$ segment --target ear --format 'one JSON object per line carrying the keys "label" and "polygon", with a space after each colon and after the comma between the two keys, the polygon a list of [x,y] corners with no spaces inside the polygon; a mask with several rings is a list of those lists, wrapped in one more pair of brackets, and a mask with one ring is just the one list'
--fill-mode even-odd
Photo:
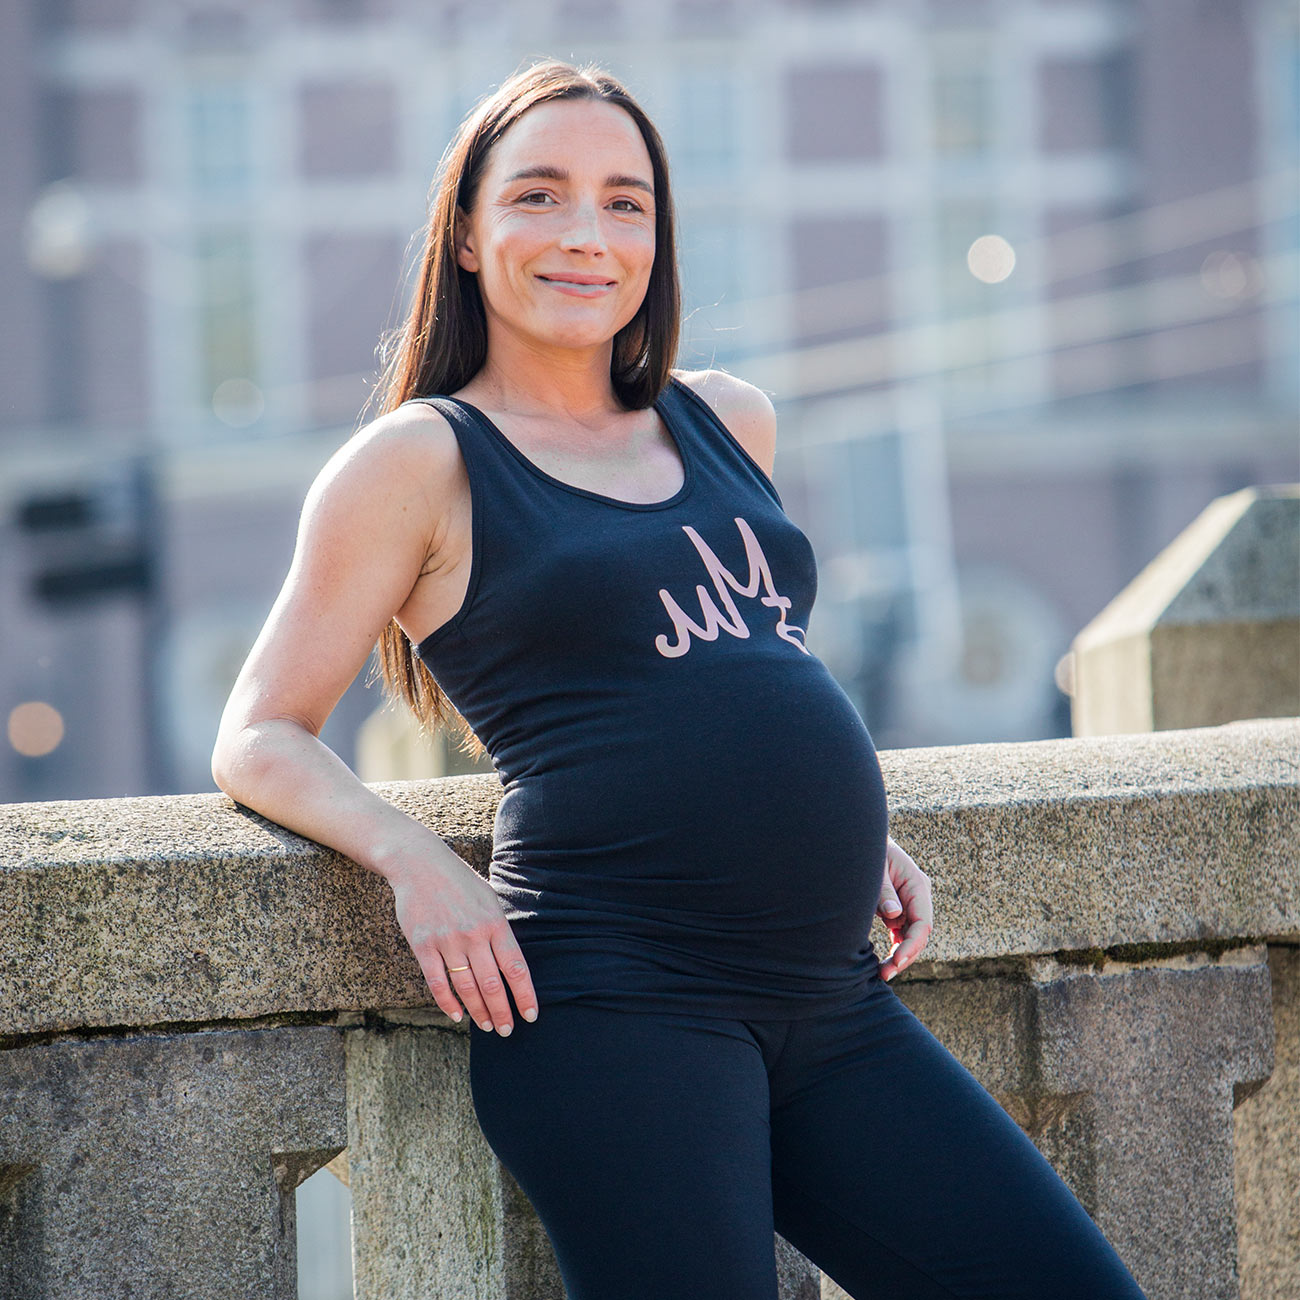
{"label": "ear", "polygon": [[481,267],[474,246],[470,218],[459,206],[456,210],[454,233],[457,265],[468,272],[477,273]]}

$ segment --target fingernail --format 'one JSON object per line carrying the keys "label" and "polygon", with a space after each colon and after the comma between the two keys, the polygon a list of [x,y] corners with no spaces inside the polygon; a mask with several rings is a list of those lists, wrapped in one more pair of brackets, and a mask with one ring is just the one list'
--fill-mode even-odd
{"label": "fingernail", "polygon": [[455,1023],[460,1023],[463,1018],[463,1013],[457,1010],[451,1017]]}
{"label": "fingernail", "polygon": [[491,1032],[493,1029],[493,1023],[489,1020],[485,1020],[479,1023],[479,1027],[486,1032]]}
{"label": "fingernail", "polygon": [[506,1024],[500,1027],[499,1027],[497,1031],[500,1036],[505,1037],[510,1035],[512,1031],[512,1025]]}
{"label": "fingernail", "polygon": [[522,1014],[527,1021],[532,1022],[536,1020],[538,1014],[536,1008],[529,1008],[524,1010]]}

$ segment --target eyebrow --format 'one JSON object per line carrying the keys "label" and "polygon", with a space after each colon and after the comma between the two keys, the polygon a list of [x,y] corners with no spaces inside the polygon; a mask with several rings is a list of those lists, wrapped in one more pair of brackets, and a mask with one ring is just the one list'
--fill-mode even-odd
{"label": "eyebrow", "polygon": [[[520,180],[533,179],[549,179],[564,182],[571,180],[570,173],[565,169],[546,164],[540,164],[518,170],[507,177],[505,183],[509,184]],[[624,174],[614,174],[606,177],[605,184],[607,188],[633,188],[641,190],[652,196],[654,192],[651,184],[636,176]]]}

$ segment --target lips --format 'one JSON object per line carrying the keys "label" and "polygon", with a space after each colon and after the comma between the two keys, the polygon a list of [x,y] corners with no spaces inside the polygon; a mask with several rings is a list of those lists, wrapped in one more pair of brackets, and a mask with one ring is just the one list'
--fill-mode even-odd
{"label": "lips", "polygon": [[615,282],[605,277],[597,275],[587,275],[576,273],[559,273],[555,274],[539,274],[537,278],[549,283],[566,284],[585,286],[612,286]]}

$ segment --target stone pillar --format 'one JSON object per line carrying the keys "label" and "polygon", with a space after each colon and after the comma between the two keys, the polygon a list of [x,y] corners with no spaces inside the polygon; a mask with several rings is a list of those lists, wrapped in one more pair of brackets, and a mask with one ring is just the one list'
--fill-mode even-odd
{"label": "stone pillar", "polygon": [[998,1099],[1044,1151],[1127,1263],[1151,1300],[1235,1300],[1238,1295],[1233,1162],[1233,1106],[1272,1070],[1270,998],[1267,968],[1259,960],[1247,965],[1182,963],[1184,968],[1128,968],[1109,974],[1051,972],[1044,978],[942,979],[899,987],[903,998]]}
{"label": "stone pillar", "polygon": [[1300,592],[1295,579],[1300,560],[1300,486],[1247,489],[1216,500],[1076,637],[1070,656],[1073,730],[1079,736],[1197,727],[1254,718],[1300,715]]}
{"label": "stone pillar", "polygon": [[1253,1094],[1243,1099],[1236,1112],[1236,1187],[1242,1300],[1274,1300],[1278,1297],[1300,1296],[1300,1124],[1296,1123],[1300,1113],[1300,947],[1279,945],[1270,947],[1268,956],[1273,992],[1275,1066],[1271,1077]]}
{"label": "stone pillar", "polygon": [[385,1029],[350,1029],[347,1036],[348,1116],[348,1172],[353,1201],[354,1279],[356,1300],[565,1300],[564,1291],[546,1235],[526,1199],[493,1155],[479,1129],[470,1098],[467,1033],[429,1026],[395,1025]]}
{"label": "stone pillar", "polygon": [[304,1027],[94,1039],[0,1050],[0,1293],[8,1300],[86,1300],[129,1295],[135,1300],[293,1300],[297,1293],[294,1189],[345,1145],[343,1044],[336,1029]]}

